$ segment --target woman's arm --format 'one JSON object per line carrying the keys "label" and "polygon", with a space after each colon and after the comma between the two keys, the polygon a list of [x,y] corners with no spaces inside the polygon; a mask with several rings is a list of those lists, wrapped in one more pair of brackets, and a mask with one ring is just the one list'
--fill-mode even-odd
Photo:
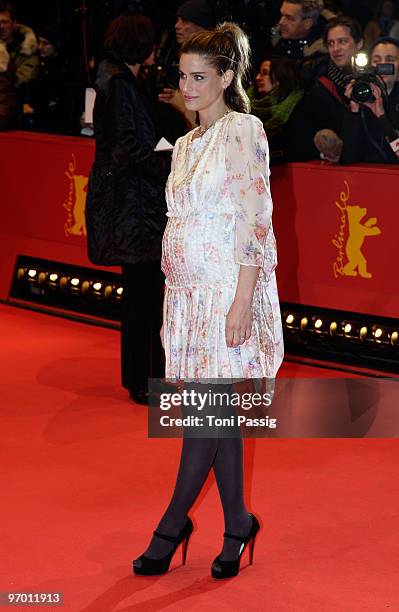
{"label": "woman's arm", "polygon": [[226,320],[226,342],[228,347],[236,347],[244,343],[251,336],[252,328],[252,304],[255,287],[259,276],[260,267],[241,265],[239,275],[234,301],[229,310]]}
{"label": "woman's arm", "polygon": [[236,235],[235,260],[240,265],[239,276],[234,299],[226,318],[226,344],[230,347],[237,347],[250,338],[252,331],[252,303],[255,288],[265,256],[265,244],[271,221],[272,207],[269,180],[269,153],[267,139],[261,122],[253,116],[242,115],[234,118],[230,127],[226,156],[227,174],[227,183],[230,187],[230,193],[235,209],[235,231]]}

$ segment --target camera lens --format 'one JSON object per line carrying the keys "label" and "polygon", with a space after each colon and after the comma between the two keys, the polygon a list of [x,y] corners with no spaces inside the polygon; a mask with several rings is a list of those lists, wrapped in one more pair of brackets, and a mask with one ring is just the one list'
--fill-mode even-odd
{"label": "camera lens", "polygon": [[359,104],[372,101],[374,96],[370,83],[366,81],[359,81],[354,84],[352,91],[352,99]]}

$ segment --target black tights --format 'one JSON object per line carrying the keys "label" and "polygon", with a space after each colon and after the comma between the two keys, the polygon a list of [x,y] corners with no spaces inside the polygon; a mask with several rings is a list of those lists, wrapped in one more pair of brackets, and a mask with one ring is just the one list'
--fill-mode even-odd
{"label": "black tights", "polygon": [[[185,524],[185,518],[198,496],[212,467],[214,472],[224,512],[225,531],[244,537],[249,533],[252,522],[245,506],[243,495],[243,444],[238,427],[234,428],[236,437],[222,437],[223,432],[217,437],[202,438],[189,437],[189,428],[185,428],[180,463],[175,486],[171,501],[157,528],[160,532],[168,535],[177,536]],[[172,548],[172,544],[154,535],[144,555],[151,558],[159,558],[165,556]],[[237,558],[241,544],[236,540],[225,538],[221,556],[222,560],[229,560]],[[215,408],[207,407],[201,415],[215,413]],[[219,392],[223,385],[217,385]],[[195,412],[188,410],[186,414]],[[195,410],[196,415],[200,414]]]}

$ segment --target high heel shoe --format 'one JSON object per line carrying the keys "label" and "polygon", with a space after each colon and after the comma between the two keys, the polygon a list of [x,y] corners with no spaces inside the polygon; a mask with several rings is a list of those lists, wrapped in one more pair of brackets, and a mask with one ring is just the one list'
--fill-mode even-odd
{"label": "high heel shoe", "polygon": [[160,575],[165,573],[169,570],[170,563],[177,548],[182,542],[182,565],[185,565],[186,561],[187,548],[190,537],[193,530],[193,524],[190,518],[187,515],[185,524],[179,535],[175,537],[163,534],[157,531],[152,532],[154,535],[160,538],[168,541],[174,544],[173,549],[165,556],[159,559],[146,558],[144,554],[137,559],[133,561],[133,572],[138,575]]}
{"label": "high heel shoe", "polygon": [[260,527],[259,523],[256,517],[250,513],[248,514],[252,519],[252,525],[249,534],[245,537],[243,537],[224,532],[224,537],[231,538],[240,541],[242,544],[238,558],[231,561],[220,560],[220,555],[214,559],[211,569],[212,578],[220,579],[233,577],[238,574],[240,567],[240,559],[248,543],[249,545],[249,564],[252,565],[253,561],[253,554],[255,539]]}

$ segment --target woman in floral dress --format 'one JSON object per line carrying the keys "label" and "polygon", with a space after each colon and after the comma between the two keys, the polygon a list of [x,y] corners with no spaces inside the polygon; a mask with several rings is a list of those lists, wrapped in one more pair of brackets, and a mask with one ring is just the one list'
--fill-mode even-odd
{"label": "woman in floral dress", "polygon": [[[272,208],[269,180],[269,156],[267,140],[261,121],[249,114],[249,103],[242,86],[242,78],[248,67],[249,47],[247,37],[236,24],[224,23],[214,31],[195,34],[182,45],[180,61],[180,86],[187,108],[199,112],[200,126],[178,140],[173,151],[172,168],[167,185],[168,221],[163,240],[162,268],[166,277],[163,326],[161,334],[165,351],[167,379],[189,381],[201,388],[211,380],[224,387],[235,380],[274,378],[283,358],[282,330],[275,272],[277,262],[275,242],[271,220]],[[197,497],[212,466],[223,506],[226,531],[222,550],[212,565],[212,576],[216,578],[230,577],[238,574],[241,554],[248,543],[252,562],[253,543],[260,526],[256,518],[246,510],[243,495],[242,438],[184,438],[180,465],[173,496],[145,553],[134,561],[134,573],[139,574],[160,574],[166,572],[176,548],[183,542],[183,559],[193,527],[187,513]]]}

